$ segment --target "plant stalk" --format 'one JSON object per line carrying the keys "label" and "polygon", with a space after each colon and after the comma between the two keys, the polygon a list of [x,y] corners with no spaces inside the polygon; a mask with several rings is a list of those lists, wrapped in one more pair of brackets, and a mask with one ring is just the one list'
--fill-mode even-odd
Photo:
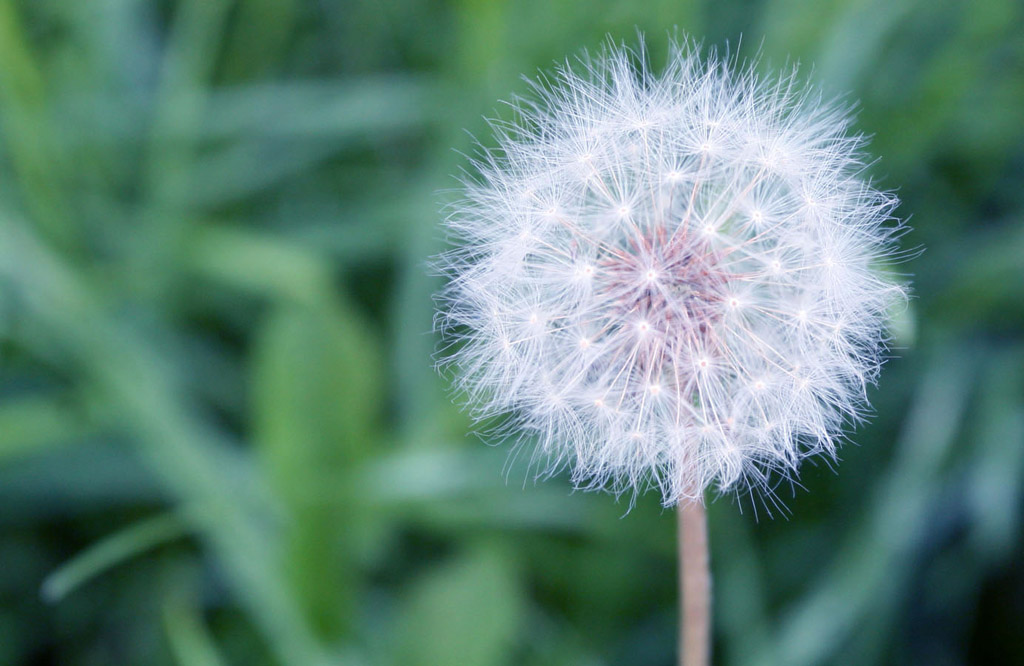
{"label": "plant stalk", "polygon": [[706,511],[702,502],[685,500],[677,506],[680,609],[679,666],[709,666],[711,649],[711,589]]}

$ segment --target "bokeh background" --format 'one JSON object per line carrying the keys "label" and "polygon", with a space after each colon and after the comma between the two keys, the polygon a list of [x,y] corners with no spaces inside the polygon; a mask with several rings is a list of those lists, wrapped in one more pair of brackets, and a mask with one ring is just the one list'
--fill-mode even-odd
{"label": "bokeh background", "polygon": [[783,513],[724,496],[710,505],[715,593],[715,663],[767,665],[1024,664],[1024,498],[1024,7],[1019,0],[632,1],[463,0],[0,0],[0,664],[361,665],[663,665],[674,663],[676,618],[674,516],[648,494],[633,509],[607,495],[574,493],[563,477],[536,485],[519,466],[503,474],[508,449],[480,443],[432,367],[432,279],[425,264],[442,246],[439,207],[468,151],[504,98],[528,90],[522,79],[610,36],[633,43],[642,29],[657,64],[673,27],[748,58],[761,51],[764,71],[795,61],[828,93],[860,101],[857,130],[873,136],[871,176],[900,195],[912,229],[903,246],[925,250],[899,268],[914,277],[915,300],[893,325],[897,350],[873,395],[875,416],[851,435],[837,469],[808,463]]}

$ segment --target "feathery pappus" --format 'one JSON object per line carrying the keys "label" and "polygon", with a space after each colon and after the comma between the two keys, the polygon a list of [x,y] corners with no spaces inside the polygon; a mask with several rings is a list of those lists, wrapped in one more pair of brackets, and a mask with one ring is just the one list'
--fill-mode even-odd
{"label": "feathery pappus", "polygon": [[439,299],[438,325],[446,340],[442,364],[453,367],[457,385],[478,420],[507,414],[502,430],[534,445],[534,462],[545,472],[569,467],[577,487],[640,492],[656,486],[666,505],[701,498],[705,489],[767,487],[772,470],[791,475],[809,454],[834,455],[843,426],[864,414],[866,386],[875,379],[885,350],[887,316],[906,296],[905,289],[879,270],[879,261],[892,257],[900,225],[892,214],[898,200],[865,178],[864,139],[851,132],[849,111],[800,82],[795,71],[768,78],[683,42],[672,44],[664,71],[653,73],[644,50],[612,45],[561,67],[553,77],[534,83],[532,98],[512,102],[513,120],[492,123],[498,148],[482,151],[445,223],[454,245],[437,262],[450,282]]}

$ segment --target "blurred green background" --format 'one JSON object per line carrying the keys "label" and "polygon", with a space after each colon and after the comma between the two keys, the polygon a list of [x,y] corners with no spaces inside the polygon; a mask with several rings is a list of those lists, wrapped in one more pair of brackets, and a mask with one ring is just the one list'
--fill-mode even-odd
{"label": "blurred green background", "polygon": [[674,516],[648,494],[630,514],[610,496],[573,493],[564,477],[535,485],[520,466],[503,475],[507,449],[481,444],[432,367],[432,292],[425,262],[442,247],[439,206],[499,99],[528,90],[522,79],[610,36],[632,42],[643,29],[657,64],[672,27],[750,57],[761,49],[765,71],[796,59],[827,92],[860,101],[857,130],[873,135],[871,172],[883,188],[897,189],[913,230],[903,245],[927,250],[901,267],[913,276],[916,299],[896,327],[897,350],[873,395],[876,415],[851,435],[837,470],[808,463],[793,494],[782,493],[791,514],[769,518],[746,501],[723,496],[710,506],[717,664],[1024,664],[1024,498],[1024,6],[1017,0],[498,1],[474,0],[0,0],[0,664],[375,665],[670,665],[675,652]]}

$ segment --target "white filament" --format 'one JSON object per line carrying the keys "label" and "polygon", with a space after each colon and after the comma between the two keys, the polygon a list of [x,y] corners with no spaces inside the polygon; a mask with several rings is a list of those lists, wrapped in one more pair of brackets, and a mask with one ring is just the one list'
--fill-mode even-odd
{"label": "white filament", "polygon": [[884,278],[872,264],[892,254],[894,196],[875,189],[862,177],[861,138],[850,134],[848,113],[819,101],[790,74],[767,80],[713,58],[702,59],[690,44],[676,44],[661,75],[651,74],[642,55],[620,47],[560,69],[554,81],[535,84],[536,100],[515,102],[516,121],[494,124],[499,149],[485,152],[446,223],[457,246],[439,261],[449,280],[438,321],[448,343],[445,362],[457,367],[457,383],[480,420],[507,413],[506,430],[536,444],[535,461],[547,472],[569,466],[578,487],[638,492],[657,486],[666,505],[700,497],[705,488],[766,486],[772,469],[793,474],[802,458],[815,453],[833,454],[844,423],[864,413],[866,385],[875,378],[884,348],[886,310],[905,297],[903,289]]}

